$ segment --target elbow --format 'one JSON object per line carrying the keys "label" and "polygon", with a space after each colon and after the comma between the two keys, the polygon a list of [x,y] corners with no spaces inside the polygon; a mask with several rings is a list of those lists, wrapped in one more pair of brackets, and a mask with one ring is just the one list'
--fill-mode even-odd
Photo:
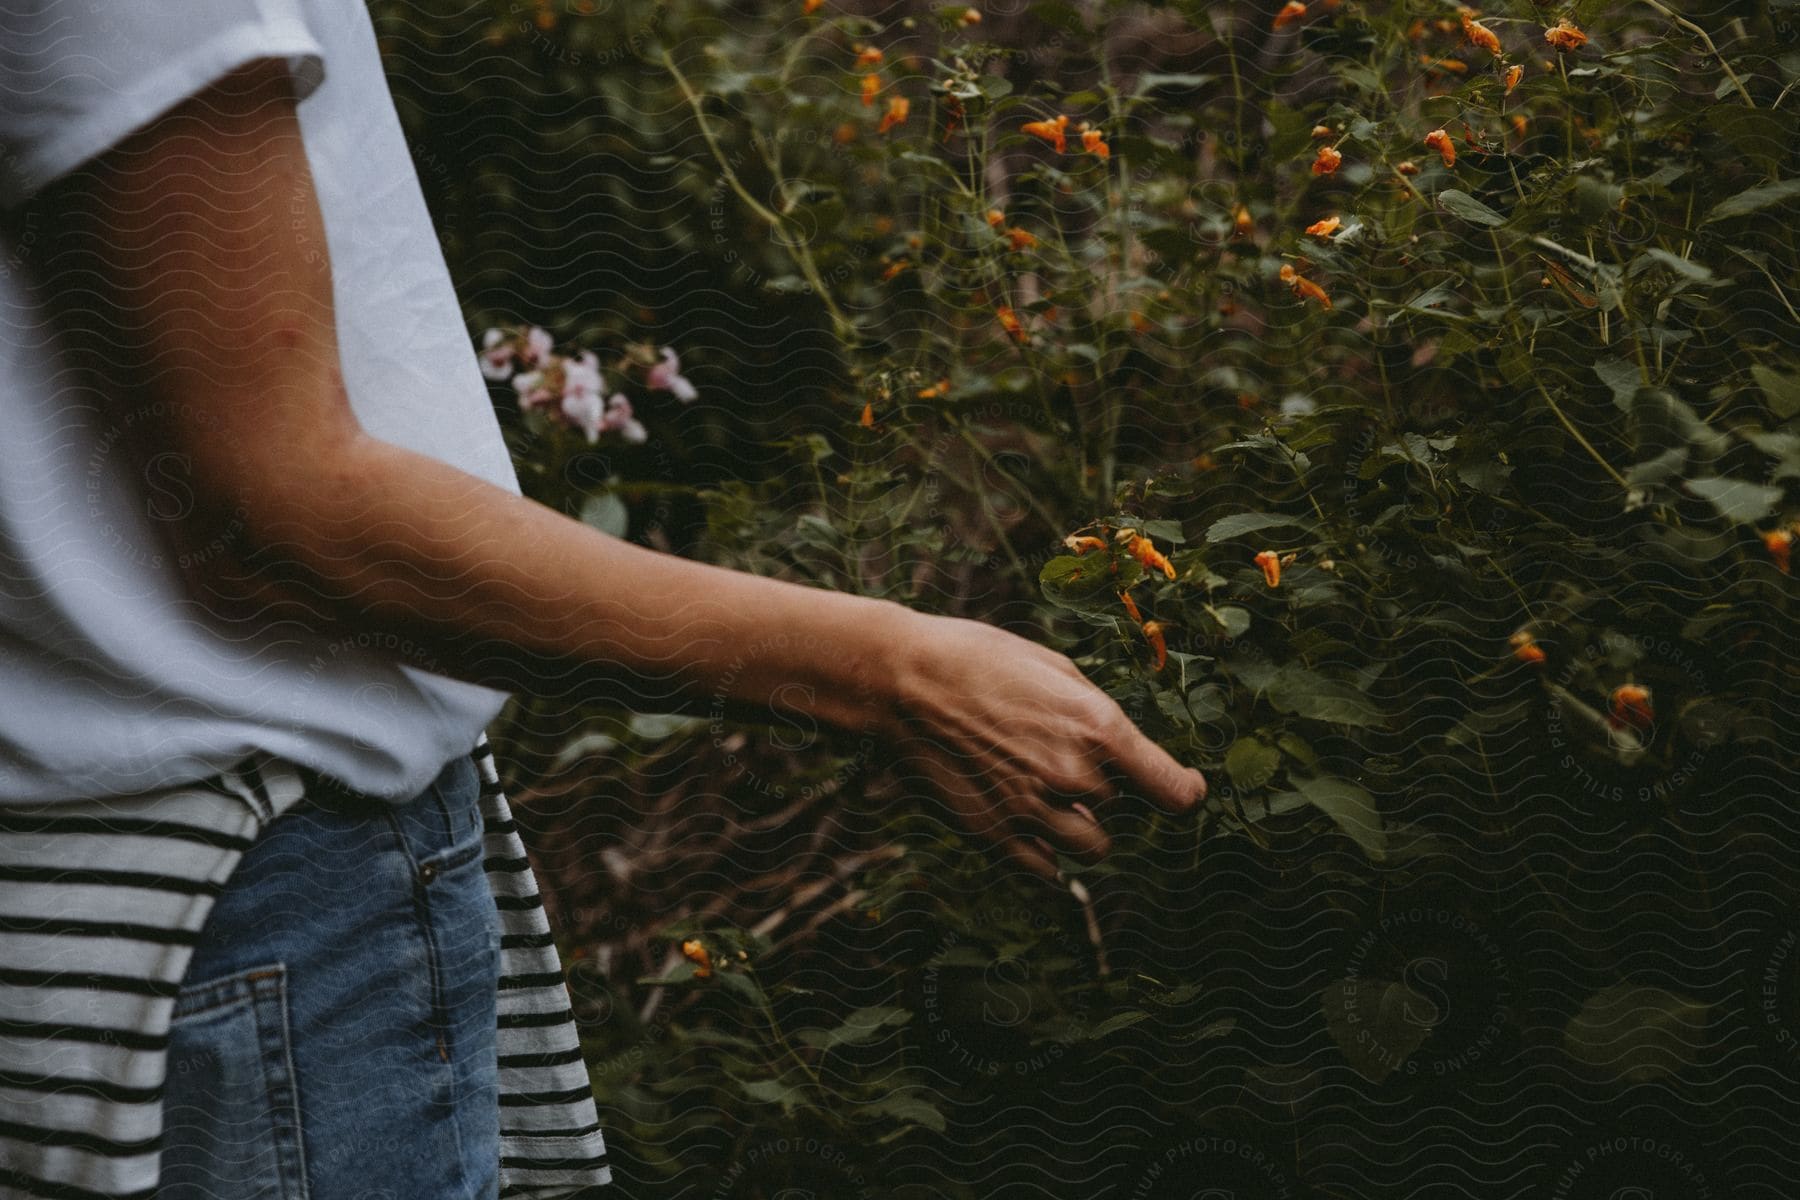
{"label": "elbow", "polygon": [[[183,481],[181,456],[165,455],[160,468],[167,477],[159,483],[155,461],[145,467],[152,515],[166,517],[170,556],[186,594],[215,615],[234,620],[298,619],[311,626],[332,613],[343,599],[345,579],[356,572],[362,557],[357,533],[366,527],[369,482],[367,436],[357,432],[337,444],[258,463],[236,463],[226,470],[199,471]],[[157,495],[167,497],[159,514]]]}

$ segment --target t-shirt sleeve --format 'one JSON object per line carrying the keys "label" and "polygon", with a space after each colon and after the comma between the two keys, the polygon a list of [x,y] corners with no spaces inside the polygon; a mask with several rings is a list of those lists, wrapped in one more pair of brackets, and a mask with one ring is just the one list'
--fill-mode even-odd
{"label": "t-shirt sleeve", "polygon": [[302,100],[324,81],[324,50],[309,24],[303,0],[182,0],[178,3],[153,3],[146,0],[0,0],[0,207],[14,207],[51,182],[76,169],[182,102],[240,67],[261,59],[283,60]]}

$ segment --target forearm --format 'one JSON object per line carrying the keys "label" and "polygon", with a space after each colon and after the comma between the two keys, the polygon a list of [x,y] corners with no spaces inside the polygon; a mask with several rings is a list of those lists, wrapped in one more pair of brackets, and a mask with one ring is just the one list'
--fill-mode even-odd
{"label": "forearm", "polygon": [[336,458],[328,480],[289,479],[287,487],[244,500],[305,496],[285,513],[250,512],[257,539],[256,563],[277,565],[330,623],[396,633],[417,647],[416,662],[435,671],[518,692],[619,699],[650,711],[804,712],[829,726],[896,728],[898,683],[925,619],[894,604],[764,578],[667,555],[622,541],[429,457],[366,436],[353,439]]}

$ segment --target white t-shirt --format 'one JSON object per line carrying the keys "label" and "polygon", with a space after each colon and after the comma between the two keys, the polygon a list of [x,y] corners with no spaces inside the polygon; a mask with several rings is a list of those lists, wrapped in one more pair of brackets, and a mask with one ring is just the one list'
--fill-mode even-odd
{"label": "white t-shirt", "polygon": [[505,693],[407,666],[382,634],[330,637],[287,624],[247,644],[187,602],[164,531],[185,500],[180,474],[127,455],[125,437],[156,400],[117,371],[104,373],[106,396],[75,373],[33,268],[55,213],[22,202],[234,69],[261,58],[285,59],[302,99],[297,110],[331,257],[343,377],[353,411],[372,435],[445,461],[516,493],[519,489],[384,80],[370,18],[358,0],[183,0],[178,4],[122,3],[118,0],[0,0],[0,806],[50,802],[164,787],[214,774],[258,749],[314,769],[370,794],[398,800],[416,795],[453,755],[465,753],[503,704]]}

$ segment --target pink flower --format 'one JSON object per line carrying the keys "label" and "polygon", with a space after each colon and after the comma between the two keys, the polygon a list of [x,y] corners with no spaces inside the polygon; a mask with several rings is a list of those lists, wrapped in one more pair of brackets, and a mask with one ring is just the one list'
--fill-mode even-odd
{"label": "pink flower", "polygon": [[514,343],[499,328],[489,328],[484,335],[480,365],[483,376],[492,381],[504,381],[511,375],[515,351]]}
{"label": "pink flower", "polygon": [[519,396],[519,405],[522,410],[527,411],[548,406],[557,398],[555,392],[547,385],[545,370],[537,370],[514,376],[513,385]]}
{"label": "pink flower", "polygon": [[633,409],[628,398],[621,394],[615,394],[609,400],[603,424],[604,428],[618,432],[625,441],[640,444],[647,440],[647,432],[642,424],[635,419]]}
{"label": "pink flower", "polygon": [[591,351],[584,351],[574,359],[563,359],[563,389],[560,403],[563,415],[575,426],[583,430],[590,443],[597,441],[604,428],[605,406],[602,396],[604,387],[597,359]]}
{"label": "pink flower", "polygon": [[520,358],[524,365],[531,367],[544,365],[552,355],[553,343],[550,333],[540,327],[532,326],[525,335],[524,346],[520,353]]}
{"label": "pink flower", "polygon": [[578,395],[565,394],[561,404],[561,412],[568,421],[585,434],[590,444],[596,442],[604,428],[605,414],[604,402],[598,394],[589,392]]}
{"label": "pink flower", "polygon": [[684,403],[697,399],[697,389],[679,373],[679,358],[673,347],[665,346],[661,350],[662,361],[650,367],[647,377],[647,385],[652,388],[669,391]]}

